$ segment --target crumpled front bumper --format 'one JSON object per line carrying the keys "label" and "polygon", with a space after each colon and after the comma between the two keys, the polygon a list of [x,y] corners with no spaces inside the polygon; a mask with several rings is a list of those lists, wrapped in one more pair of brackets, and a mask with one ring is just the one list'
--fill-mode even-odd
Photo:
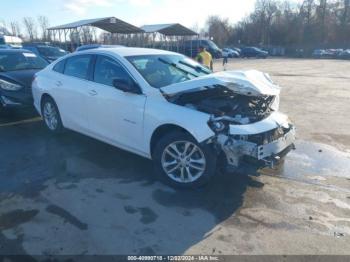
{"label": "crumpled front bumper", "polygon": [[279,136],[279,137],[267,142],[259,144],[249,141],[249,136],[244,139],[238,139],[234,136],[218,135],[218,142],[220,145],[227,158],[227,162],[230,166],[237,167],[241,164],[241,160],[245,157],[248,157],[257,161],[259,161],[265,164],[265,166],[273,167],[279,160],[294,148],[294,143],[296,135],[296,131],[294,126],[290,125],[287,131]]}
{"label": "crumpled front bumper", "polygon": [[296,134],[295,129],[295,127],[291,127],[290,131],[279,138],[278,139],[267,144],[258,146],[257,149],[256,155],[252,156],[255,157],[259,160],[262,160],[266,158],[271,157],[278,154],[294,143]]}

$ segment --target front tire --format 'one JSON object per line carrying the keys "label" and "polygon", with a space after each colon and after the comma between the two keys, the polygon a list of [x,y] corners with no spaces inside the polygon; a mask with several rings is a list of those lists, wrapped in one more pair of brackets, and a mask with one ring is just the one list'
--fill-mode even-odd
{"label": "front tire", "polygon": [[160,139],[155,147],[153,154],[153,159],[155,166],[155,170],[160,179],[169,185],[178,188],[198,188],[208,183],[215,174],[217,157],[212,148],[208,145],[199,144],[192,136],[186,133],[177,131],[164,135],[161,139]]}
{"label": "front tire", "polygon": [[51,132],[56,133],[60,133],[62,132],[64,128],[61,119],[59,111],[57,106],[54,100],[50,97],[45,97],[42,102],[41,105],[41,111],[42,115],[45,125]]}

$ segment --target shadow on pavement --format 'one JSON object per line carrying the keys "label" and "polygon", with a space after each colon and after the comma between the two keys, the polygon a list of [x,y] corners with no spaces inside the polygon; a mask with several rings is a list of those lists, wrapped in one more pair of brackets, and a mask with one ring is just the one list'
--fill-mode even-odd
{"label": "shadow on pavement", "polygon": [[[177,191],[159,183],[153,175],[153,169],[151,161],[137,156],[79,134],[69,131],[60,136],[55,136],[48,133],[41,122],[0,128],[0,150],[2,156],[0,170],[0,197],[17,194],[34,201],[31,207],[36,210],[36,199],[45,196],[48,205],[36,216],[41,218],[41,227],[48,228],[62,224],[52,218],[54,214],[58,220],[61,213],[66,217],[75,217],[87,227],[83,231],[79,227],[70,232],[71,236],[67,238],[66,223],[56,230],[51,237],[49,228],[47,235],[38,237],[43,239],[42,246],[63,242],[61,245],[84,238],[94,243],[99,239],[104,251],[100,251],[95,245],[88,248],[96,254],[100,252],[116,254],[127,253],[153,254],[160,253],[181,254],[204,238],[218,224],[231,216],[241,207],[247,187],[260,187],[264,186],[247,175],[229,174],[219,174],[208,187],[191,191]],[[78,244],[75,250],[66,250],[70,247],[62,247],[62,253],[69,252],[80,254],[85,250]],[[30,221],[25,224],[23,231],[25,235],[37,234],[31,230]],[[114,236],[109,236],[107,232],[114,229]],[[25,251],[30,253],[31,248],[27,247]],[[52,208],[54,204],[55,212],[49,212]],[[102,226],[108,229],[95,229]],[[60,242],[60,231],[63,235]],[[41,245],[39,239],[37,245]]]}
{"label": "shadow on pavement", "polygon": [[21,108],[20,109],[16,108],[5,109],[0,107],[0,125],[2,124],[6,124],[30,119],[39,116],[35,109],[33,107]]}

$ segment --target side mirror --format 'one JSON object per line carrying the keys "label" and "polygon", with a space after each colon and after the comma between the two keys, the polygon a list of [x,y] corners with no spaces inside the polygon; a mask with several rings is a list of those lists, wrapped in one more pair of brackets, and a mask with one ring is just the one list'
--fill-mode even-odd
{"label": "side mirror", "polygon": [[124,92],[136,94],[142,94],[141,88],[135,82],[131,80],[122,79],[118,78],[113,80],[113,86],[118,89]]}

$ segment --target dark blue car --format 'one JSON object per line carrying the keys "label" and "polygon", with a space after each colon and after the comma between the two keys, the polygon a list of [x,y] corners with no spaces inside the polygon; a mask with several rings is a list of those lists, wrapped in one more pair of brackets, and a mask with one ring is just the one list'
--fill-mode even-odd
{"label": "dark blue car", "polygon": [[267,58],[269,53],[256,47],[246,47],[241,49],[241,55],[242,57],[251,58],[251,57],[258,58]]}
{"label": "dark blue car", "polygon": [[35,73],[36,73],[47,66],[48,62],[43,59],[32,52],[22,49],[0,49],[0,108],[20,107],[25,106],[32,106],[33,102],[31,86]]}
{"label": "dark blue car", "polygon": [[40,44],[35,43],[31,44],[24,44],[22,48],[30,51],[41,57],[47,61],[47,62],[51,63],[57,59],[67,54],[68,54],[68,52],[58,47],[49,45],[48,44],[44,44],[38,43]]}

